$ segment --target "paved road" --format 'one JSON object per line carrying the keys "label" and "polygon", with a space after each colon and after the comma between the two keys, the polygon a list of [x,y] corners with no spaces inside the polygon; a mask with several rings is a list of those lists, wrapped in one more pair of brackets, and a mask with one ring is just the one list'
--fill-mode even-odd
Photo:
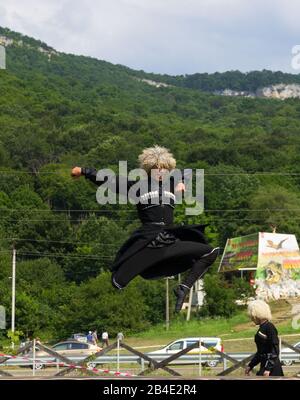
{"label": "paved road", "polygon": [[[44,369],[35,371],[35,375],[33,375],[33,370],[28,368],[18,368],[2,369],[11,374],[16,378],[27,377],[44,377],[48,378],[53,376],[59,371],[54,367],[49,367]],[[199,376],[199,367],[196,365],[192,366],[187,366],[171,368],[173,369],[181,374],[182,376],[195,377]],[[287,367],[283,367],[286,376],[295,376],[297,372],[300,372],[300,363]],[[202,368],[202,372],[203,376],[214,376],[218,373],[222,371],[222,367],[217,367],[212,369],[208,369]],[[136,374],[140,372],[140,370],[136,368],[128,369],[127,367],[126,372]],[[160,370],[154,374],[158,376],[162,370]],[[238,371],[238,376],[241,376],[241,368]],[[78,374],[78,376],[82,376],[82,374]],[[112,375],[108,375],[106,376],[112,377]],[[235,376],[233,374],[229,376]],[[162,374],[165,376],[165,373]]]}

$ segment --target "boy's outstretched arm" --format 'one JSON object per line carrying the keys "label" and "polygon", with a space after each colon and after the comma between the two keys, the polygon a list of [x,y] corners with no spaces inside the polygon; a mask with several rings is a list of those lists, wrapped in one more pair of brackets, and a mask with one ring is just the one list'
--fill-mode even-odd
{"label": "boy's outstretched arm", "polygon": [[97,179],[97,171],[95,168],[79,167],[77,166],[73,168],[72,167],[71,176],[75,178],[80,178],[78,177],[83,176],[94,183],[99,186],[104,183],[107,179],[107,176],[105,179],[101,180]]}

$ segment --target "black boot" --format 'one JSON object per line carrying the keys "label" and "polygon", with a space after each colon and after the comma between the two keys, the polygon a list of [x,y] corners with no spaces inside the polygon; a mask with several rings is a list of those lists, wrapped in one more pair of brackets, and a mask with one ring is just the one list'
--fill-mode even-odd
{"label": "black boot", "polygon": [[177,299],[176,301],[175,312],[178,313],[180,312],[186,296],[190,289],[189,287],[179,284],[175,289],[174,287],[174,293]]}
{"label": "black boot", "polygon": [[115,273],[112,273],[111,276],[111,280],[112,286],[120,290],[124,288],[123,287],[115,281]]}

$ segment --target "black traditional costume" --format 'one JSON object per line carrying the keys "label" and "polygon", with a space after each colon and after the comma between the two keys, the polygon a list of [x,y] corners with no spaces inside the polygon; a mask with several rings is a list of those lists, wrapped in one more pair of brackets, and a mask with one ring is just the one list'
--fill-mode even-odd
{"label": "black traditional costume", "polygon": [[[148,176],[148,181],[144,180],[138,193],[139,201],[136,205],[138,214],[142,224],[121,247],[117,253],[112,266],[112,284],[121,290],[135,277],[139,275],[146,279],[154,279],[176,275],[190,269],[190,273],[175,291],[177,298],[176,311],[180,311],[185,296],[196,280],[201,277],[215,260],[218,254],[218,248],[213,248],[208,244],[204,234],[205,225],[173,225],[173,214],[176,201],[175,191],[176,185],[175,178],[171,180],[167,191],[162,181],[155,181]],[[100,187],[108,179],[97,180],[97,170],[92,168],[82,168],[82,175]],[[118,194],[122,183],[127,189],[127,196],[129,189],[138,181],[132,181],[117,175],[114,179],[115,187],[114,191]],[[183,175],[181,181],[185,181]]]}
{"label": "black traditional costume", "polygon": [[261,324],[255,336],[255,342],[257,347],[257,351],[250,363],[248,365],[251,371],[259,362],[260,364],[260,368],[256,375],[263,375],[265,371],[270,371],[270,376],[284,376],[279,357],[279,344],[278,333],[276,328],[270,321],[266,321]]}

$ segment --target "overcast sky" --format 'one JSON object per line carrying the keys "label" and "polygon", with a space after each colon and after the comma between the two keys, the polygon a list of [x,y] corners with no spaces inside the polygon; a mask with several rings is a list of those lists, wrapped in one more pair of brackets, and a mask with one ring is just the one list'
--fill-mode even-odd
{"label": "overcast sky", "polygon": [[267,69],[296,73],[300,73],[291,66],[293,46],[300,45],[300,0],[8,0],[0,0],[0,25],[44,41],[59,51],[90,56],[136,69],[142,69],[148,72],[175,74],[188,74],[198,72],[211,72],[237,69],[244,71]]}

